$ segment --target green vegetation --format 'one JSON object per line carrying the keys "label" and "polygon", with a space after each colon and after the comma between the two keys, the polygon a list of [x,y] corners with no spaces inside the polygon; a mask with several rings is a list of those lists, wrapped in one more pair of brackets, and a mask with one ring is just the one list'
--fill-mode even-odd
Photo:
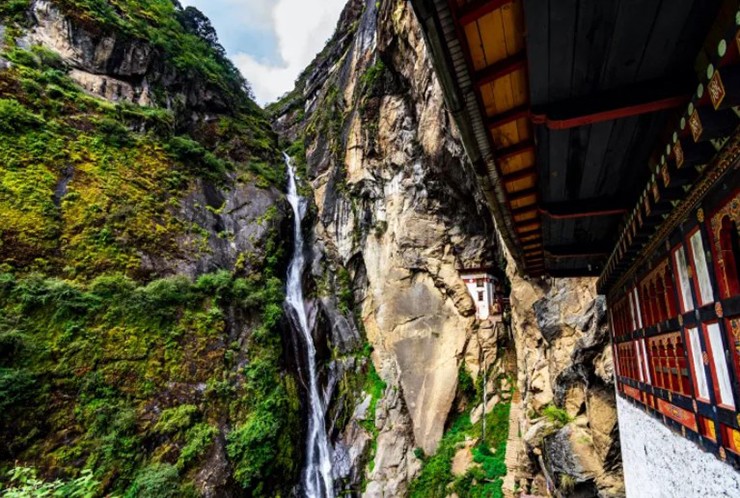
{"label": "green vegetation", "polygon": [[[0,99],[0,206],[4,221],[0,231],[0,260],[17,268],[46,272],[55,267],[67,278],[88,278],[107,271],[123,272],[140,279],[142,254],[173,258],[200,254],[207,248],[203,231],[178,217],[179,201],[199,177],[217,184],[227,182],[227,172],[237,171],[240,181],[253,181],[264,187],[283,184],[283,166],[277,159],[276,143],[268,140],[271,133],[264,116],[252,115],[250,121],[237,126],[230,117],[216,129],[216,146],[212,152],[188,135],[172,135],[173,114],[166,110],[109,103],[84,94],[64,72],[44,65],[41,60],[51,58],[41,50],[29,51],[13,48],[5,54],[19,65],[0,73],[0,94],[14,97]],[[187,236],[191,243],[185,247],[178,241]],[[248,146],[250,136],[259,140]],[[143,128],[146,133],[132,132]]]}
{"label": "green vegetation", "polygon": [[544,407],[541,414],[558,427],[562,427],[568,424],[573,420],[571,416],[563,409],[551,404]]}
{"label": "green vegetation", "polygon": [[47,497],[70,498],[90,498],[96,496],[100,483],[94,479],[92,472],[88,470],[82,472],[80,477],[69,481],[57,480],[48,482],[39,478],[35,469],[23,467],[17,467],[8,473],[9,483],[5,488],[0,485],[0,491],[4,498],[32,498]]}
{"label": "green vegetation", "polygon": [[365,97],[374,96],[382,90],[383,79],[386,73],[386,67],[384,63],[380,58],[375,63],[367,69],[365,73],[361,76],[360,81],[362,85],[362,95]]}
{"label": "green vegetation", "polygon": [[[297,473],[298,393],[294,379],[284,372],[279,324],[284,296],[278,273],[283,256],[274,226],[260,254],[244,254],[234,267],[190,278],[166,275],[178,265],[158,262],[196,261],[208,255],[211,227],[198,224],[205,214],[219,215],[223,206],[187,206],[196,212],[183,215],[183,203],[196,189],[229,191],[243,183],[282,188],[285,172],[268,118],[249,97],[247,84],[225,57],[208,20],[194,8],[182,9],[170,0],[58,0],[54,2],[80,30],[115,35],[120,42],[147,44],[176,85],[149,74],[153,103],[171,102],[169,109],[105,101],[85,93],[71,78],[60,55],[41,47],[20,48],[14,42],[27,18],[28,0],[14,0],[0,4],[0,22],[7,26],[0,55],[14,64],[0,72],[0,355],[0,484],[3,496],[140,497],[198,496],[190,481],[210,457],[216,440],[226,440],[226,453],[236,481],[248,496],[283,496]],[[214,96],[214,103],[189,102],[187,92],[200,89]],[[274,212],[268,211],[263,221],[271,222]]]}
{"label": "green vegetation", "polygon": [[[410,493],[411,498],[442,498],[454,491],[461,498],[502,498],[502,479],[506,473],[505,457],[508,432],[510,403],[499,403],[486,416],[486,440],[480,440],[482,421],[472,424],[469,410],[455,418],[443,436],[436,453],[425,457],[420,449],[417,454],[423,461],[422,469],[419,475],[411,484]],[[472,450],[474,462],[478,465],[472,467],[462,477],[455,477],[452,473],[452,460],[466,439],[478,440]]]}
{"label": "green vegetation", "polygon": [[[284,481],[275,477],[295,470],[294,439],[298,424],[297,389],[292,379],[283,377],[279,369],[281,348],[275,329],[281,313],[282,283],[267,272],[248,278],[234,278],[226,272],[204,275],[194,282],[178,276],[140,285],[123,276],[101,276],[86,285],[32,275],[20,278],[10,274],[0,274],[0,345],[2,352],[0,383],[4,409],[0,414],[6,450],[42,464],[44,468],[72,475],[81,464],[104,482],[115,481],[113,490],[124,491],[129,481],[140,497],[146,488],[160,491],[166,483],[180,482],[180,477],[210,446],[218,431],[214,417],[225,408],[237,425],[227,436],[230,456],[236,467],[236,478],[245,486],[269,495]],[[231,374],[223,341],[227,310],[236,307],[257,312],[261,323],[249,341],[250,360],[240,376]],[[213,386],[194,402],[166,407],[153,423],[147,423],[148,407],[161,394],[169,392],[174,381],[182,385],[207,384]]]}

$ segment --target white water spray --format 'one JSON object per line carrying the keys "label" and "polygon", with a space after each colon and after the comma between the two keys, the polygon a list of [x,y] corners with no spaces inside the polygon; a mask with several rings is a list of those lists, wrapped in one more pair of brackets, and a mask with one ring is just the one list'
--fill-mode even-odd
{"label": "white water spray", "polygon": [[306,445],[306,462],[302,474],[303,490],[307,498],[333,498],[332,467],[325,420],[325,403],[320,393],[318,374],[316,363],[316,350],[308,323],[303,294],[302,277],[305,265],[303,236],[301,229],[301,223],[305,210],[305,201],[298,195],[294,169],[291,158],[284,153],[289,179],[287,198],[294,211],[294,249],[293,258],[289,265],[286,304],[294,311],[296,320],[294,326],[305,344],[308,370],[308,399],[309,403],[308,430]]}

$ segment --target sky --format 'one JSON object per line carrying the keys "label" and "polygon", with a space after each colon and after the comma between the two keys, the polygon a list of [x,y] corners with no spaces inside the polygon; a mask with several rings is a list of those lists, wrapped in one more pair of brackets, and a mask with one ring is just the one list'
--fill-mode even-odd
{"label": "sky", "polygon": [[252,86],[257,101],[261,106],[271,102],[292,89],[296,78],[322,48],[333,33],[340,14],[347,0],[183,0],[181,4],[195,6],[210,18],[228,55]]}

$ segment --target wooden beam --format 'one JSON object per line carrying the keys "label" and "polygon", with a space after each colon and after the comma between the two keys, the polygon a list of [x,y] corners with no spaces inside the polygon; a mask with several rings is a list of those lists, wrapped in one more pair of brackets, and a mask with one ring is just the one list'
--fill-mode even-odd
{"label": "wooden beam", "polygon": [[508,199],[510,203],[516,202],[521,200],[532,195],[537,195],[537,187],[527,189],[514,193],[508,193]]}
{"label": "wooden beam", "polygon": [[541,214],[552,219],[574,219],[590,217],[599,217],[623,215],[627,213],[628,209],[623,202],[620,203],[609,199],[605,200],[597,199],[586,199],[578,201],[570,202],[550,203],[542,206],[540,209]]}
{"label": "wooden beam", "polygon": [[488,121],[488,125],[489,129],[497,128],[522,118],[530,118],[530,109],[528,104],[525,104],[489,118]]}
{"label": "wooden beam", "polygon": [[513,1],[514,0],[475,0],[460,8],[456,13],[459,23],[463,26],[476,21],[485,15]]}
{"label": "wooden beam", "polygon": [[532,166],[508,174],[503,176],[503,181],[505,184],[508,183],[518,181],[529,177],[536,174],[536,167]]}
{"label": "wooden beam", "polygon": [[479,86],[481,86],[503,77],[519,69],[526,68],[527,62],[525,53],[523,52],[493,64],[477,72],[474,77],[475,83]]}
{"label": "wooden beam", "polygon": [[524,153],[530,151],[534,150],[534,144],[531,140],[526,140],[511,146],[499,149],[495,152],[495,157],[499,160],[505,160],[510,158]]}
{"label": "wooden beam", "polygon": [[544,251],[551,257],[558,259],[582,258],[601,257],[608,256],[611,252],[610,248],[603,244],[599,248],[599,244],[571,244],[573,245],[550,246],[544,248]]}
{"label": "wooden beam", "polygon": [[561,130],[640,115],[683,106],[687,103],[693,90],[695,77],[687,75],[638,83],[611,90],[595,95],[537,107],[532,109],[532,123],[544,125],[553,130]]}
{"label": "wooden beam", "polygon": [[517,231],[517,234],[519,238],[520,238],[533,234],[540,233],[541,229],[541,226],[537,226],[536,228],[529,229],[525,231]]}

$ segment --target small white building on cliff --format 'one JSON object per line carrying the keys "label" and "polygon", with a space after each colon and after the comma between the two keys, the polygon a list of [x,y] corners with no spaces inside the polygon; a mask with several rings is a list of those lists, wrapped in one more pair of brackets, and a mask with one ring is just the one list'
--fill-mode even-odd
{"label": "small white building on cliff", "polygon": [[472,270],[462,270],[461,275],[471,296],[476,304],[476,317],[481,320],[487,319],[492,315],[496,315],[501,314],[502,308],[499,297],[498,286],[499,280],[486,270],[482,269],[474,269]]}

